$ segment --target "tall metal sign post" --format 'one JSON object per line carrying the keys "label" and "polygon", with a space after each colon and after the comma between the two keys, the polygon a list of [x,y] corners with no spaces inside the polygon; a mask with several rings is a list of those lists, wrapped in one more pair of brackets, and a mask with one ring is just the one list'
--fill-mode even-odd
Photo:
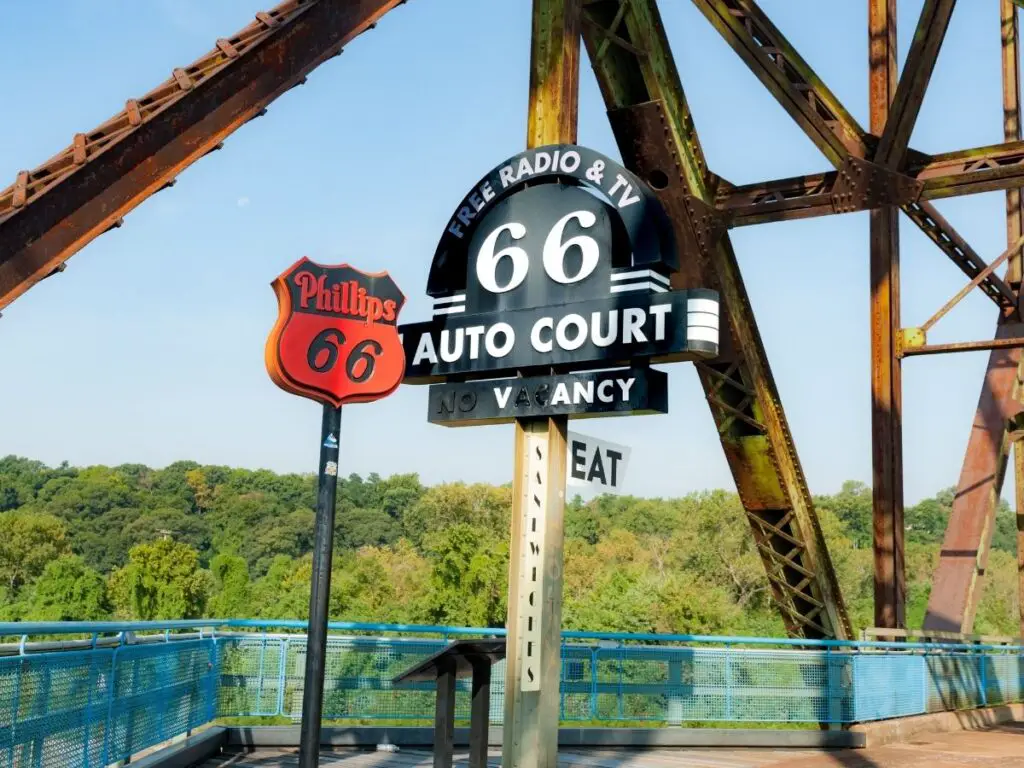
{"label": "tall metal sign post", "polygon": [[426,291],[433,300],[433,319],[399,327],[406,355],[406,384],[429,384],[428,421],[448,426],[515,422],[515,454],[508,607],[503,765],[507,768],[556,768],[559,713],[563,528],[568,418],[667,412],[667,377],[649,364],[712,358],[718,354],[719,295],[706,289],[671,291],[669,277],[678,267],[673,229],[663,209],[645,182],[608,157],[575,144],[579,48],[579,3],[535,1],[528,150],[501,162],[476,183],[453,212],[434,254]]}
{"label": "tall metal sign post", "polygon": [[385,397],[399,387],[406,362],[396,323],[405,298],[387,272],[366,274],[347,265],[323,266],[302,258],[272,282],[279,303],[279,316],[265,347],[266,368],[273,381],[284,390],[323,403],[318,488],[299,759],[299,768],[317,768],[319,755],[333,539],[342,404],[368,402]]}

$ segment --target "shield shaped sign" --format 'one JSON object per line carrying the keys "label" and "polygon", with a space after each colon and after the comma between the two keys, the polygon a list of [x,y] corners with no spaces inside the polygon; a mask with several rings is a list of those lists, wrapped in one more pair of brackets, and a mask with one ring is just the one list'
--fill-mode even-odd
{"label": "shield shaped sign", "polygon": [[331,266],[317,264],[303,257],[272,282],[278,300],[279,314],[266,344],[265,357],[268,372],[274,382],[286,391],[337,407],[347,403],[372,401],[386,396],[395,390],[401,382],[405,366],[404,352],[397,329],[397,317],[406,299],[387,272],[365,273],[346,264]]}

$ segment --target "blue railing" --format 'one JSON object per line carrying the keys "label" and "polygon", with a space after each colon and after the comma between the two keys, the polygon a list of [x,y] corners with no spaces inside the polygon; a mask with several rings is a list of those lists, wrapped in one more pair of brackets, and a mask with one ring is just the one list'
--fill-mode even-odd
{"label": "blue railing", "polygon": [[[305,621],[207,620],[148,623],[0,623],[0,698],[0,766],[105,766],[221,717],[250,716],[300,717],[305,656]],[[565,632],[560,686],[562,721],[575,725],[640,722],[654,727],[704,722],[849,723],[1018,701],[1024,699],[1024,647],[884,642],[812,641],[798,639]],[[430,684],[393,688],[390,679],[457,637],[504,636],[502,629],[332,623],[327,655],[324,712],[325,720],[427,722],[433,716],[433,693]],[[492,686],[492,719],[500,724],[503,714],[503,668],[498,668]],[[469,718],[468,688],[457,693],[457,716]]]}

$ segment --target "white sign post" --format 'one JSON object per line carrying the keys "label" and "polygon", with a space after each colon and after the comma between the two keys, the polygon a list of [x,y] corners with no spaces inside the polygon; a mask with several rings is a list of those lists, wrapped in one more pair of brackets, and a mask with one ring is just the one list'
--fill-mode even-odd
{"label": "white sign post", "polygon": [[624,483],[630,455],[629,447],[601,440],[569,431],[568,436],[567,457],[568,461],[567,484],[574,486],[589,486],[606,493],[619,493]]}

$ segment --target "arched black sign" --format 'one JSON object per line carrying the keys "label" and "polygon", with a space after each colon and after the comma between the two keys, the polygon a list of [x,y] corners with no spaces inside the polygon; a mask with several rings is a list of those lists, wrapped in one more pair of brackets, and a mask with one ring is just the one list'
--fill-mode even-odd
{"label": "arched black sign", "polygon": [[530,186],[545,184],[575,185],[589,190],[615,212],[619,231],[628,240],[631,262],[614,265],[624,267],[654,267],[666,274],[678,267],[672,227],[660,204],[647,184],[615,161],[595,151],[576,145],[549,145],[517,154],[495,167],[476,184],[455,210],[434,254],[427,285],[427,294],[435,299],[466,291],[470,243],[481,222],[504,200]]}

